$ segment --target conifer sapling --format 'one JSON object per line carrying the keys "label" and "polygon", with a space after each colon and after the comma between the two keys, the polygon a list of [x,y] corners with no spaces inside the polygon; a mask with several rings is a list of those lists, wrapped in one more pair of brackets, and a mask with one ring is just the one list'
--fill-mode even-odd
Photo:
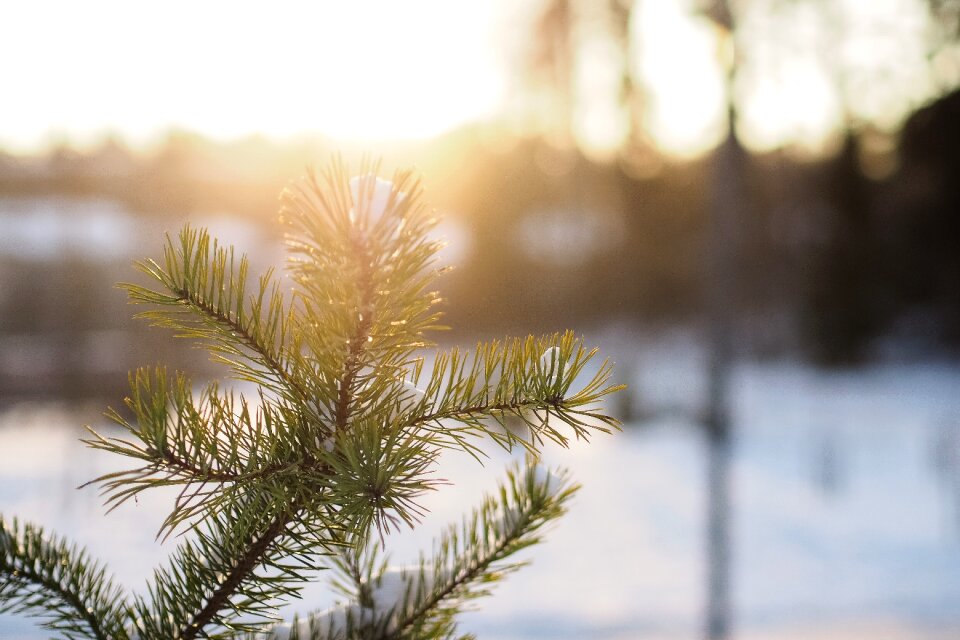
{"label": "conifer sapling", "polygon": [[[472,350],[450,349],[424,359],[431,331],[439,328],[438,294],[430,288],[439,270],[434,258],[441,245],[428,234],[436,222],[421,202],[421,187],[408,171],[384,181],[370,165],[353,178],[336,162],[319,178],[313,174],[283,194],[282,222],[287,225],[291,288],[271,272],[251,280],[246,258],[189,225],[167,242],[162,260],[137,263],[152,285],[123,284],[132,302],[149,307],[139,315],[199,343],[238,380],[256,390],[247,396],[210,381],[200,387],[185,374],[156,367],[133,371],[125,410],[107,413],[124,434],[110,437],[91,430],[87,445],[127,457],[130,468],[95,479],[111,509],[150,488],[175,485],[180,491],[158,535],[184,534],[177,549],[140,592],[127,594],[89,554],[35,525],[0,517],[0,610],[40,616],[44,627],[67,638],[167,640],[202,638],[399,639],[458,638],[456,615],[473,599],[487,594],[491,584],[519,566],[510,556],[539,541],[544,525],[562,515],[576,487],[563,472],[547,471],[536,458],[546,440],[563,444],[620,426],[599,406],[603,397],[620,388],[609,384],[610,366],[605,362],[589,374],[588,361],[596,354],[571,333],[480,343]],[[442,450],[461,450],[482,461],[486,442],[527,451],[526,464],[512,467],[497,491],[439,537],[414,568],[390,569],[383,553],[389,532],[416,524],[424,514],[419,497],[438,488],[432,472]],[[343,599],[342,605],[287,622],[279,621],[275,612],[322,572]]]}

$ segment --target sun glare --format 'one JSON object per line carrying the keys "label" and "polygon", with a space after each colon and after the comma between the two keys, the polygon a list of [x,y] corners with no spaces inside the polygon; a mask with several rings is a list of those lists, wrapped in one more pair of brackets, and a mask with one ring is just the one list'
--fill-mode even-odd
{"label": "sun glare", "polygon": [[640,46],[637,52],[641,80],[650,92],[647,125],[650,134],[657,145],[676,155],[687,156],[697,155],[714,146],[723,134],[723,117],[724,91],[722,75],[718,59],[716,33],[705,18],[697,18],[675,0],[643,0],[632,27]]}
{"label": "sun glare", "polygon": [[741,121],[737,131],[745,144],[758,151],[768,151],[783,145],[793,143],[813,152],[821,151],[828,146],[831,136],[842,124],[842,114],[834,89],[824,71],[813,62],[798,58],[783,62],[782,68],[768,74],[762,79],[746,72],[741,78],[740,86]]}
{"label": "sun glare", "polygon": [[5,6],[0,24],[0,86],[4,86],[0,144],[15,148],[31,147],[61,136],[79,144],[110,131],[142,143],[169,126],[190,129],[222,139],[256,133],[279,137],[312,132],[336,138],[360,140],[424,138],[494,113],[503,97],[504,75],[496,58],[496,3],[472,3],[447,0],[320,2],[277,1],[269,6],[222,1],[188,2],[180,0],[150,5],[113,0],[80,3],[41,0]]}
{"label": "sun glare", "polygon": [[[530,38],[517,6],[534,11],[534,1],[390,0],[278,0],[269,6],[220,0],[144,4],[118,0],[8,2],[0,12],[0,148],[27,152],[64,141],[81,148],[98,142],[108,133],[138,145],[150,144],[170,129],[184,129],[222,140],[257,134],[283,139],[307,133],[362,143],[429,138],[469,122],[496,117],[509,109],[508,88],[515,79],[518,61],[508,59],[508,36]],[[747,3],[737,26],[742,55],[736,83],[740,135],[756,151],[796,145],[815,151],[825,146],[850,117],[894,130],[912,109],[936,94],[935,79],[927,66],[924,35],[931,27],[929,12],[918,0],[838,0],[834,3]],[[718,57],[718,31],[690,0],[637,0],[630,27],[633,44],[629,67],[643,93],[641,114],[648,137],[663,151],[681,157],[698,156],[716,145],[725,133],[726,89]],[[614,41],[597,40],[583,46],[576,67],[574,133],[585,150],[613,155],[630,134],[628,114],[618,102],[625,65]],[[949,58],[938,60],[941,75],[951,75]]]}

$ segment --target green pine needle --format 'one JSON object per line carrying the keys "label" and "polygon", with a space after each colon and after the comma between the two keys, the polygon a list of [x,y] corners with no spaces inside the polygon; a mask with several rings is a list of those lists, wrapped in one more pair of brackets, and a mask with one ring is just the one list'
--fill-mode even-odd
{"label": "green pine needle", "polygon": [[13,519],[7,521],[0,515],[0,613],[23,613],[43,619],[43,627],[70,639],[90,638],[98,640],[125,640],[127,636],[123,623],[127,616],[127,606],[122,592],[103,566],[90,558],[87,552],[57,536],[47,534],[42,528]]}
{"label": "green pine needle", "polygon": [[[376,177],[380,166],[366,162],[355,179],[340,161],[315,174],[282,195],[289,256],[285,277],[249,277],[249,259],[188,224],[176,237],[168,237],[162,259],[137,262],[150,284],[124,284],[131,302],[149,307],[138,315],[200,345],[235,379],[256,387],[246,396],[213,381],[197,386],[186,374],[158,367],[133,371],[124,409],[106,413],[121,431],[117,436],[90,430],[86,445],[126,457],[131,466],[95,479],[110,510],[154,487],[175,486],[180,490],[157,535],[184,537],[166,565],[156,570],[145,592],[127,597],[86,554],[32,526],[0,520],[0,610],[41,615],[47,627],[67,637],[154,640],[249,637],[402,639],[469,638],[456,632],[456,614],[521,564],[510,557],[540,540],[543,527],[560,516],[576,488],[562,475],[544,475],[533,462],[548,441],[563,446],[620,428],[601,408],[606,396],[623,387],[611,384],[611,364],[592,364],[596,353],[571,332],[477,344],[476,349],[438,351],[428,363],[422,351],[433,345],[429,333],[441,328],[434,279],[446,269],[435,263],[440,244],[429,235],[437,221],[422,202],[422,187],[410,172],[398,172],[390,183]],[[425,512],[419,500],[445,483],[434,475],[441,451],[459,449],[482,461],[485,442],[527,451],[531,466],[512,470],[498,492],[438,540],[432,555],[407,572],[390,571],[380,551],[390,531],[417,525]],[[334,587],[350,601],[339,609],[276,627],[276,612],[321,571],[332,569]]]}

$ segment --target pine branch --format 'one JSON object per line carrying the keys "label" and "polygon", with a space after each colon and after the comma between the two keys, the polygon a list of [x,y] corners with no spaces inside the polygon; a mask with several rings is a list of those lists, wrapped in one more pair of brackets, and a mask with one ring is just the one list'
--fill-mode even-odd
{"label": "pine branch", "polygon": [[[343,164],[335,164],[324,173],[322,185],[315,174],[310,174],[305,182],[284,192],[282,217],[292,230],[287,242],[291,253],[288,270],[300,289],[296,294],[305,312],[323,332],[303,330],[305,345],[309,347],[317,363],[327,364],[327,370],[367,372],[355,387],[365,393],[371,380],[385,375],[396,379],[410,363],[413,351],[428,344],[425,333],[438,327],[439,314],[434,310],[440,297],[427,289],[438,272],[432,265],[441,243],[427,239],[428,232],[437,223],[420,202],[420,188],[409,172],[397,173],[385,201],[375,204],[375,190],[382,188],[373,177],[378,167],[366,165],[361,171],[362,178],[350,180]],[[369,396],[359,398],[360,404],[373,395]],[[363,330],[358,332],[358,318]]]}
{"label": "pine branch", "polygon": [[349,432],[338,438],[334,454],[325,459],[331,470],[329,483],[324,497],[337,508],[337,516],[344,527],[355,539],[364,540],[372,526],[382,536],[404,524],[413,527],[425,513],[417,501],[424,493],[434,490],[445,481],[430,477],[440,451],[433,444],[414,434],[371,418],[353,423]]}
{"label": "pine branch", "polygon": [[[571,390],[584,372],[597,350],[587,351],[582,340],[569,333],[479,344],[472,353],[455,350],[437,355],[422,397],[407,407],[401,421],[408,429],[426,429],[440,446],[466,450],[476,456],[483,455],[472,439],[487,436],[508,450],[518,444],[534,454],[547,439],[567,447],[571,437],[555,424],[571,429],[574,439],[589,439],[592,432],[608,433],[620,428],[618,421],[602,412],[599,403],[607,395],[622,389],[622,385],[609,385],[612,367],[605,361],[579,390]],[[514,426],[512,420],[522,425],[528,430],[526,436]]]}
{"label": "pine branch", "polygon": [[[539,528],[560,515],[574,488],[561,478],[539,478],[534,470],[513,471],[497,498],[488,498],[472,516],[440,538],[432,558],[413,571],[387,571],[369,537],[418,522],[424,512],[417,500],[444,482],[431,476],[442,448],[459,448],[481,458],[479,439],[489,438],[508,449],[520,445],[535,455],[547,440],[561,444],[620,428],[617,421],[601,412],[599,402],[620,387],[609,385],[611,365],[589,366],[593,353],[570,333],[477,345],[476,351],[439,353],[419,389],[424,364],[415,351],[429,344],[425,332],[438,328],[437,294],[428,288],[439,271],[433,263],[440,244],[427,236],[435,221],[420,202],[420,185],[407,173],[397,173],[392,184],[375,177],[376,165],[351,180],[340,163],[326,171],[322,185],[314,175],[284,196],[284,215],[291,230],[289,273],[296,287],[289,305],[269,271],[254,288],[247,285],[248,261],[189,226],[167,243],[162,264],[147,260],[138,265],[160,288],[125,285],[132,301],[157,307],[139,315],[199,341],[239,379],[258,384],[258,397],[250,402],[209,383],[197,396],[188,377],[159,368],[134,372],[126,404],[134,420],[114,411],[107,415],[127,432],[121,437],[105,437],[91,430],[87,445],[138,460],[138,466],[97,478],[111,508],[149,488],[176,485],[182,490],[159,532],[168,535],[188,522],[188,537],[129,610],[132,635],[142,640],[180,640],[262,634],[280,603],[295,595],[314,570],[340,564],[342,590],[354,603],[289,627],[290,637],[387,639],[456,638],[454,616],[467,600],[486,594],[488,585],[521,565],[506,560],[517,551],[539,540]],[[341,560],[321,561],[339,548]]]}
{"label": "pine branch", "polygon": [[15,519],[7,521],[0,517],[0,613],[21,613],[48,618],[42,625],[49,630],[61,633],[67,638],[92,638],[98,640],[122,640],[128,637],[124,627],[127,611],[122,592],[102,566],[91,559],[85,551],[69,544],[61,538],[47,535],[42,529],[30,524],[21,524]]}
{"label": "pine branch", "polygon": [[329,553],[333,544],[327,535],[332,523],[311,524],[300,517],[304,507],[291,497],[282,495],[278,493],[248,491],[233,507],[205,520],[204,528],[194,527],[195,539],[182,544],[173,555],[167,567],[156,571],[147,599],[137,596],[134,607],[137,613],[136,630],[142,640],[186,640],[194,638],[230,638],[238,633],[255,631],[274,618],[277,606],[286,599],[296,596],[311,573],[324,568],[318,558]]}
{"label": "pine branch", "polygon": [[313,393],[301,375],[303,365],[298,361],[299,341],[291,315],[293,311],[285,306],[279,283],[274,281],[270,271],[261,277],[255,292],[248,291],[248,259],[244,254],[236,261],[233,247],[220,247],[205,230],[192,229],[188,224],[179,234],[179,245],[168,237],[164,252],[163,266],[152,260],[139,261],[136,267],[162,285],[164,290],[156,290],[130,283],[119,285],[127,291],[131,302],[157,305],[159,309],[136,314],[158,325],[176,329],[179,336],[200,340],[218,360],[230,366],[239,379],[252,381],[303,405],[306,410],[314,410]]}
{"label": "pine branch", "polygon": [[111,509],[145,490],[158,486],[183,485],[173,509],[163,522],[158,535],[169,535],[182,523],[208,517],[230,506],[251,487],[284,487],[313,495],[314,499],[336,506],[343,525],[361,536],[373,525],[382,535],[402,523],[413,526],[423,514],[416,499],[440,482],[427,476],[436,459],[437,449],[427,440],[402,428],[382,424],[382,418],[357,416],[350,428],[336,439],[336,447],[325,447],[312,436],[286,426],[296,417],[278,415],[262,397],[260,409],[253,412],[243,400],[220,394],[216,384],[209,385],[198,401],[193,398],[191,381],[180,373],[170,377],[163,368],[136,371],[131,377],[131,396],[126,403],[136,419],[131,423],[114,412],[110,414],[133,438],[107,438],[91,430],[93,438],[86,440],[88,445],[144,461],[142,466],[107,474],[92,481],[100,484]]}
{"label": "pine branch", "polygon": [[357,375],[364,364],[364,355],[373,322],[375,291],[374,293],[370,264],[371,258],[365,243],[360,241],[354,243],[358,275],[357,287],[360,292],[360,298],[356,328],[348,341],[348,354],[343,366],[334,419],[335,429],[342,432],[347,428],[350,420],[351,403],[355,395],[355,387]]}
{"label": "pine branch", "polygon": [[521,470],[510,470],[506,483],[458,526],[452,527],[436,542],[432,559],[421,559],[419,568],[386,570],[384,563],[377,560],[377,546],[364,547],[366,559],[349,561],[341,570],[356,587],[344,590],[353,596],[352,601],[287,625],[275,626],[265,637],[271,640],[411,640],[456,638],[455,616],[469,601],[489,594],[491,585],[524,566],[525,562],[510,562],[509,558],[519,551],[540,542],[543,527],[564,514],[568,502],[578,489],[565,476],[547,473],[542,467],[531,466]]}
{"label": "pine branch", "polygon": [[[437,315],[428,313],[436,296],[423,296],[423,289],[430,276],[421,275],[439,245],[423,241],[432,220],[425,219],[421,209],[413,206],[417,195],[404,192],[407,177],[400,175],[390,189],[383,211],[373,214],[374,180],[371,174],[349,182],[354,189],[347,208],[346,179],[341,167],[334,167],[327,175],[327,190],[323,190],[312,175],[307,189],[286,197],[284,213],[301,233],[297,239],[288,239],[294,253],[307,257],[290,265],[296,281],[311,295],[303,297],[305,311],[317,313],[325,329],[343,337],[346,350],[330,349],[328,341],[316,344],[315,359],[339,371],[336,403],[332,412],[336,447],[339,454],[328,461],[337,480],[329,489],[348,530],[362,538],[373,525],[382,535],[402,522],[412,526],[422,514],[415,500],[420,494],[433,488],[434,483],[422,477],[435,461],[436,447],[384,423],[385,406],[399,394],[395,384],[410,360],[409,353],[424,342],[424,328],[436,323]],[[331,301],[324,311],[312,305],[315,300]]]}
{"label": "pine branch", "polygon": [[489,594],[489,585],[524,566],[525,562],[504,563],[510,556],[541,541],[540,531],[548,523],[562,516],[566,510],[566,504],[579,488],[562,475],[552,475],[540,467],[530,466],[523,470],[511,469],[506,484],[501,485],[495,497],[487,497],[479,508],[458,527],[451,527],[436,543],[433,558],[428,562],[421,562],[421,573],[432,567],[431,588],[408,588],[401,606],[392,612],[393,621],[390,632],[383,640],[431,637],[433,633],[453,631],[453,617],[467,601]]}
{"label": "pine branch", "polygon": [[298,428],[298,415],[283,412],[261,395],[258,408],[252,408],[243,397],[222,393],[216,383],[209,383],[198,401],[193,398],[192,383],[182,374],[168,375],[163,367],[154,370],[142,369],[130,375],[131,394],[125,403],[136,419],[132,423],[115,411],[108,412],[108,417],[125,429],[132,439],[104,437],[91,429],[92,438],[83,441],[89,446],[144,461],[142,466],[103,475],[88,483],[100,483],[111,510],[145,490],[159,486],[182,485],[183,489],[173,510],[161,525],[160,532],[170,534],[180,523],[217,511],[235,500],[247,486],[265,482],[295,486],[312,486],[324,481],[329,470],[310,452],[320,449],[318,435]]}
{"label": "pine branch", "polygon": [[268,548],[282,532],[288,519],[284,514],[276,518],[267,528],[260,537],[251,543],[240,557],[236,559],[235,564],[218,587],[210,594],[204,607],[191,619],[184,626],[180,636],[184,640],[192,640],[226,607],[234,593],[264,556]]}

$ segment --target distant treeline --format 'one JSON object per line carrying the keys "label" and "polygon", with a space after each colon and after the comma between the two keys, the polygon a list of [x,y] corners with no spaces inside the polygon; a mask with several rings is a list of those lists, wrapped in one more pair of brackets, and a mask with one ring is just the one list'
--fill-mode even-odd
{"label": "distant treeline", "polygon": [[[447,227],[457,268],[443,279],[450,321],[463,335],[500,333],[520,328],[552,329],[597,326],[612,322],[650,326],[699,322],[709,277],[704,268],[712,157],[685,163],[658,161],[641,174],[621,163],[596,164],[571,149],[561,149],[541,140],[515,140],[490,130],[465,130],[433,144],[387,150],[386,167],[415,164],[425,173],[427,196],[455,226]],[[882,161],[894,168],[883,175],[863,170],[870,161],[869,132],[851,132],[836,155],[812,161],[781,152],[749,158],[750,200],[737,215],[738,296],[728,303],[739,312],[740,345],[758,354],[799,354],[821,362],[846,363],[873,356],[883,343],[955,353],[960,342],[960,96],[955,93],[914,114]],[[280,239],[275,221],[280,190],[310,164],[323,166],[334,149],[321,141],[286,147],[255,139],[225,145],[178,133],[152,154],[134,154],[115,141],[84,155],[62,148],[43,158],[0,157],[0,196],[94,195],[118,200],[132,211],[149,216],[191,215],[225,211],[263,223],[271,237]],[[7,293],[0,297],[0,334],[48,325],[24,318],[64,312],[98,315],[99,305],[37,308],[30,289],[44,286],[43,273],[31,279],[5,278]],[[109,292],[113,271],[101,285]]]}

